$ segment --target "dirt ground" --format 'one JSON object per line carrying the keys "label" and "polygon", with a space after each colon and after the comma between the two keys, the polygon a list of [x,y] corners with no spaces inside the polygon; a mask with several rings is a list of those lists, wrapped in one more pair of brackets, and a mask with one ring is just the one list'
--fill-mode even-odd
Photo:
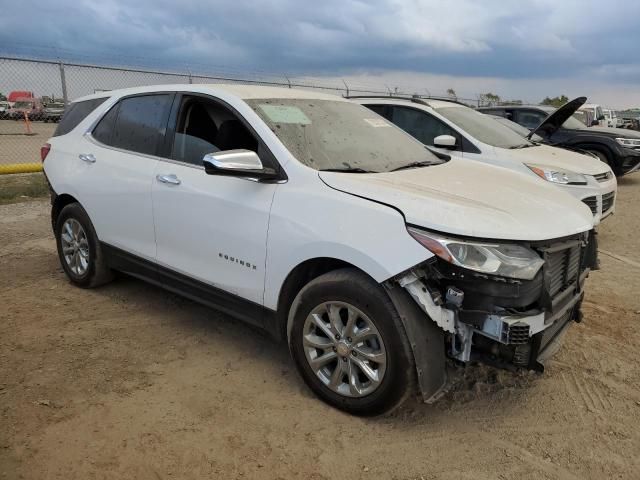
{"label": "dirt ground", "polygon": [[467,367],[450,394],[432,407],[414,401],[389,416],[371,419],[354,418],[330,408],[312,396],[297,375],[285,349],[258,332],[213,311],[133,279],[123,278],[99,290],[83,290],[69,286],[58,264],[45,200],[0,206],[0,479],[198,479],[202,478],[311,479],[585,479],[640,478],[640,294],[640,214],[640,174],[621,180],[617,214],[601,227],[602,269],[589,277],[584,322],[571,328],[564,346],[543,375],[507,373],[484,367]]}
{"label": "dirt ground", "polygon": [[0,144],[2,145],[0,149],[0,164],[33,163],[39,164],[41,162],[40,155],[40,148],[52,135],[57,125],[58,124],[39,121],[30,122],[31,133],[27,135],[27,130],[24,121],[6,120],[0,120]]}

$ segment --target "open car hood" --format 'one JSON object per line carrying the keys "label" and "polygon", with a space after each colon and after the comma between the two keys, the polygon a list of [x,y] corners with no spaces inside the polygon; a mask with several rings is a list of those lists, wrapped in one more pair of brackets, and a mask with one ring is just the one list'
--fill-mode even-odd
{"label": "open car hood", "polygon": [[537,127],[532,130],[527,138],[529,139],[536,133],[540,135],[547,136],[553,135],[562,125],[567,119],[571,116],[586,102],[587,98],[585,97],[577,97],[577,98],[568,102],[546,117]]}
{"label": "open car hood", "polygon": [[319,172],[320,178],[329,186],[337,190],[391,206],[401,211],[408,223],[444,233],[478,238],[535,241],[559,238],[590,230],[593,226],[593,216],[588,207],[554,185],[548,185],[538,179],[500,167],[456,159],[452,159],[447,163],[435,166],[384,173],[368,174],[328,172]]}

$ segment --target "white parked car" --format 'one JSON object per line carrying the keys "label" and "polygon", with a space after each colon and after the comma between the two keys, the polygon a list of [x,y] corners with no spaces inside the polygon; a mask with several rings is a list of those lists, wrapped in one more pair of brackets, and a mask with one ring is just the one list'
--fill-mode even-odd
{"label": "white parked car", "polygon": [[425,401],[435,401],[447,386],[446,357],[539,370],[573,320],[579,321],[585,277],[596,260],[590,239],[594,221],[588,208],[558,188],[512,171],[454,158],[448,161],[429,152],[423,145],[361,105],[330,95],[270,87],[205,85],[162,85],[96,94],[73,101],[42,153],[44,169],[52,190],[52,219],[61,265],[73,285],[92,288],[112,279],[112,270],[122,271],[219,309],[285,339],[302,378],[319,397],[334,406],[359,415],[379,414],[397,406],[417,385]]}
{"label": "white parked car", "polygon": [[438,151],[466,161],[471,160],[510,169],[558,186],[590,207],[596,224],[615,211],[616,178],[610,167],[596,158],[575,152],[530,141],[495,119],[457,102],[442,100],[380,97],[376,98],[353,98],[359,103],[366,106],[398,126],[429,147]]}
{"label": "white parked car", "polygon": [[622,127],[622,121],[620,120],[616,111],[611,109],[603,109],[603,113],[605,117],[606,126],[610,128],[617,128]]}

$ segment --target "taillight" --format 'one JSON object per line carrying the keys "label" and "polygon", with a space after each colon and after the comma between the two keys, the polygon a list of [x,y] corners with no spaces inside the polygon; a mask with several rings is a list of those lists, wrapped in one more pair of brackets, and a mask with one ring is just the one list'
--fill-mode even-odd
{"label": "taillight", "polygon": [[44,162],[49,152],[50,152],[51,146],[49,143],[46,143],[46,144],[42,146],[40,151],[41,157],[41,161]]}

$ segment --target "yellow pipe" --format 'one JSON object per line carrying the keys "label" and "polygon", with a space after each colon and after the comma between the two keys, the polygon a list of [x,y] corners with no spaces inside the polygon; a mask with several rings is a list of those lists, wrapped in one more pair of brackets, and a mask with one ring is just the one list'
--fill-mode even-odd
{"label": "yellow pipe", "polygon": [[22,164],[0,164],[0,175],[7,174],[28,173],[41,172],[43,169],[41,163],[26,163]]}

